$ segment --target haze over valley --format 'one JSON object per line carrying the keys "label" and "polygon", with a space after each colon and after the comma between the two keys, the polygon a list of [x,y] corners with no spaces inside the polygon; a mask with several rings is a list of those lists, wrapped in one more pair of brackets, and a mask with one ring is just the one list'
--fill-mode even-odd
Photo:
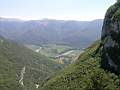
{"label": "haze over valley", "polygon": [[95,41],[100,38],[101,31],[102,27],[102,22],[104,21],[100,19],[91,21],[73,21],[55,20],[46,19],[44,20],[37,20],[27,21],[23,21],[16,19],[7,19],[1,18],[0,21],[0,35],[1,35],[12,40],[23,43],[28,44],[40,45],[45,44],[63,44],[75,47],[81,48],[85,48],[87,47]]}
{"label": "haze over valley", "polygon": [[[91,21],[74,21],[56,20],[49,19],[37,20],[25,21],[17,19],[3,18],[1,18],[0,21],[0,35],[6,38],[17,42],[21,44],[23,44],[32,50],[36,52],[46,56],[52,59],[53,60],[63,64],[67,64],[67,65],[72,63],[76,60],[80,53],[84,51],[85,48],[89,46],[95,41],[100,38],[101,31],[102,27],[103,20],[102,19],[98,19]],[[64,54],[64,53],[68,53],[66,52],[72,52],[65,55]]]}
{"label": "haze over valley", "polygon": [[5,0],[0,2],[0,56],[0,90],[120,90],[120,0],[110,0],[106,1],[96,0],[92,1],[84,0],[40,0],[39,1],[35,0]]}

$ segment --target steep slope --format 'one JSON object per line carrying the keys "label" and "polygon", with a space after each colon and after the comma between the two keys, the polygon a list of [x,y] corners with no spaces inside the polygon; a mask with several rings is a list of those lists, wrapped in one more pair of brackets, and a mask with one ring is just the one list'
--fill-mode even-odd
{"label": "steep slope", "polygon": [[71,65],[62,71],[53,76],[52,76],[50,80],[46,81],[47,83],[44,84],[42,90],[118,90],[120,89],[119,82],[120,84],[120,79],[116,75],[103,70],[103,69],[100,68],[101,54],[101,48],[99,48],[100,46],[100,41],[98,41],[90,47],[81,55],[80,56],[78,60],[75,64]]}
{"label": "steep slope", "polygon": [[8,40],[3,38],[4,37],[0,37],[0,90],[35,90],[39,87],[40,88],[42,82],[50,75],[54,72],[59,70],[61,69],[61,65],[57,63],[53,62],[44,56],[43,56],[32,51],[28,49],[23,46]]}
{"label": "steep slope", "polygon": [[102,60],[103,58],[102,63],[102,67],[106,69],[119,74],[120,72],[120,4],[119,0],[118,1],[117,3],[116,3],[108,9],[107,13],[105,17],[104,24],[102,32],[102,42],[103,48],[102,53],[103,51]]}

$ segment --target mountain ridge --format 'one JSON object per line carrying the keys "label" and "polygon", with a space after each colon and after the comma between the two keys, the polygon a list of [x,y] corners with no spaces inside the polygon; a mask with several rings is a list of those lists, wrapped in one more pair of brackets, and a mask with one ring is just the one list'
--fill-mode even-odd
{"label": "mountain ridge", "polygon": [[[96,40],[95,38],[100,38],[100,34],[102,26],[102,24],[103,20],[85,21],[73,21],[55,20],[41,20],[43,21],[37,20],[34,20],[30,21],[25,21],[21,22],[11,21],[0,21],[0,35],[4,36],[6,38],[10,38],[8,39],[14,40],[21,43],[34,44],[41,45],[39,44],[54,43],[59,43],[66,44],[72,46],[85,48],[86,47]],[[82,43],[77,43],[80,42]]]}

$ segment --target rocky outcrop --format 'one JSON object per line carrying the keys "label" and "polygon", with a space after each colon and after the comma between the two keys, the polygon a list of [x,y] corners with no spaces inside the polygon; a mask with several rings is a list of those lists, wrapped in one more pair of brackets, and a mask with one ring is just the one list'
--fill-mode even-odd
{"label": "rocky outcrop", "polygon": [[119,2],[120,0],[118,0],[117,3],[116,3],[108,9],[108,10],[105,17],[103,26],[101,42],[103,47],[102,50],[102,66],[103,68],[111,71],[116,73],[120,73],[120,2]]}
{"label": "rocky outcrop", "polygon": [[26,70],[25,66],[24,66],[21,71],[21,74],[19,82],[23,87],[24,85],[24,81],[23,83],[25,71],[25,68]]}

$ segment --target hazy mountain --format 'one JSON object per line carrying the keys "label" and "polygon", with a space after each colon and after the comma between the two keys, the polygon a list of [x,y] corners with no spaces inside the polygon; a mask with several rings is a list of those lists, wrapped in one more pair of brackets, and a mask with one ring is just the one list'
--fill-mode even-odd
{"label": "hazy mountain", "polygon": [[30,50],[27,48],[12,41],[5,39],[4,38],[0,36],[0,90],[36,90],[38,86],[40,87],[42,83],[48,76],[61,69],[62,66],[59,64],[40,54],[36,53],[31,50]]}
{"label": "hazy mountain", "polygon": [[47,19],[39,20],[23,21],[15,19],[15,20],[10,19],[4,20],[4,18],[3,18],[1,19],[0,20],[0,34],[5,37],[19,42],[30,44],[34,44],[38,45],[48,43],[58,43],[67,44],[73,46],[82,47],[82,48],[87,46],[91,44],[94,41],[100,37],[100,34],[103,20],[85,21],[73,21],[55,20]]}

